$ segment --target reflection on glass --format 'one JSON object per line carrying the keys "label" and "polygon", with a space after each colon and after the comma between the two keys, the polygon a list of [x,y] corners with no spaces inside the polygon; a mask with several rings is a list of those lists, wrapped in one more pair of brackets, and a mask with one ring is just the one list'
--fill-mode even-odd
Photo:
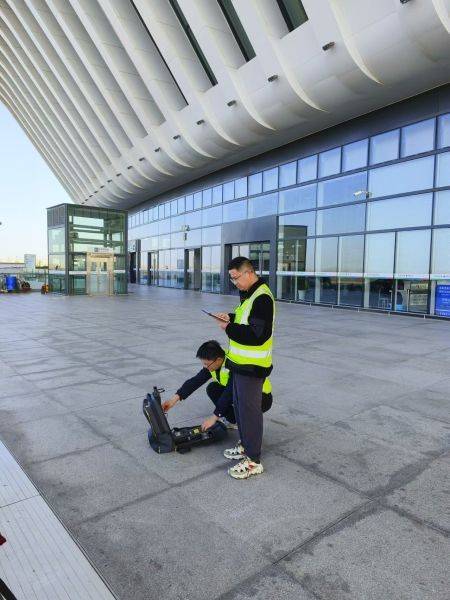
{"label": "reflection on glass", "polygon": [[265,195],[252,198],[248,199],[248,218],[254,218],[274,214],[276,214],[277,210],[278,193],[273,193]]}
{"label": "reflection on glass", "polygon": [[331,237],[329,238],[318,238],[316,241],[316,271],[320,273],[337,273],[337,259],[338,237]]}
{"label": "reflection on glass", "polygon": [[436,187],[442,187],[450,185],[450,152],[446,152],[437,155],[436,183]]}
{"label": "reflection on glass", "polygon": [[363,140],[357,141],[343,146],[342,163],[342,169],[344,172],[364,167],[367,165],[368,151],[368,138]]}
{"label": "reflection on glass", "polygon": [[281,165],[279,168],[279,187],[285,187],[295,185],[297,181],[297,162],[292,162],[290,163]]}
{"label": "reflection on glass", "polygon": [[305,272],[314,273],[314,257],[315,239],[290,239],[280,240],[278,246],[278,266],[277,271],[293,273]]}
{"label": "reflection on glass", "polygon": [[222,222],[222,206],[217,206],[202,210],[203,215],[202,218],[202,225],[205,226],[214,225],[218,224]]}
{"label": "reflection on glass", "polygon": [[201,246],[201,236],[202,230],[200,229],[194,229],[194,230],[186,232],[185,237],[185,247],[197,247]]}
{"label": "reflection on glass", "polygon": [[450,113],[439,116],[438,123],[438,148],[442,148],[450,146]]}
{"label": "reflection on glass", "polygon": [[[367,171],[357,173],[319,182],[318,187],[318,206],[327,206],[335,204],[342,204],[366,198],[364,193],[367,189]],[[355,192],[363,192],[363,195],[355,196]]]}
{"label": "reflection on glass", "polygon": [[319,154],[319,177],[324,177],[336,174],[340,172],[341,158],[341,149],[342,148],[338,147]]}
{"label": "reflection on glass", "polygon": [[375,164],[394,160],[398,158],[399,150],[400,131],[397,129],[372,137],[370,141],[370,164]]}
{"label": "reflection on glass", "polygon": [[199,192],[194,193],[193,197],[194,205],[194,209],[198,209],[202,207],[202,193],[201,191]]}
{"label": "reflection on glass", "polygon": [[195,211],[185,215],[185,223],[189,228],[190,229],[201,227],[202,223],[202,211]]}
{"label": "reflection on glass", "polygon": [[432,194],[420,194],[415,195],[371,202],[368,203],[368,207],[367,230],[395,229],[399,228],[428,226],[431,224],[432,202]]}
{"label": "reflection on glass", "polygon": [[395,233],[371,234],[366,236],[366,240],[365,271],[368,276],[385,276],[389,277],[393,275],[394,263]]}
{"label": "reflection on glass", "polygon": [[242,178],[235,180],[235,198],[242,198],[247,196],[247,177],[242,177]]}
{"label": "reflection on glass", "polygon": [[432,273],[435,275],[446,276],[450,276],[450,228],[433,229],[433,239],[432,262]]}
{"label": "reflection on glass", "polygon": [[212,191],[212,203],[214,204],[218,204],[222,202],[222,185],[218,185],[220,186],[215,186]]}
{"label": "reflection on glass", "polygon": [[279,239],[284,238],[284,239],[310,236],[315,235],[315,231],[316,211],[309,211],[303,213],[293,214],[281,217],[279,217]]}
{"label": "reflection on glass", "polygon": [[[172,217],[170,223],[171,223],[171,227],[170,228],[171,232],[181,231],[183,228],[185,224],[185,215],[183,214],[184,215],[179,215],[175,217]],[[163,231],[161,231],[161,233],[166,233]]]}
{"label": "reflection on glass", "polygon": [[339,280],[339,305],[359,307],[363,305],[363,293],[364,285],[362,279],[354,278],[341,278]]}
{"label": "reflection on glass", "polygon": [[313,155],[299,160],[298,163],[298,169],[297,173],[298,179],[298,183],[303,183],[317,178],[317,161],[318,163],[317,155]]}
{"label": "reflection on glass", "polygon": [[207,227],[202,230],[202,244],[216,244],[221,242],[221,226],[217,227]]}
{"label": "reflection on glass", "polygon": [[366,204],[355,204],[353,205],[321,210],[317,211],[317,235],[325,235],[337,233],[349,233],[353,232],[364,231],[365,221],[365,214]]}
{"label": "reflection on glass", "polygon": [[65,268],[65,254],[50,254],[48,257],[48,269],[51,270],[64,270]]}
{"label": "reflection on glass", "polygon": [[315,302],[315,277],[292,275],[284,275],[280,273],[277,276],[277,298],[301,302]]}
{"label": "reflection on glass", "polygon": [[224,223],[241,220],[245,220],[247,217],[247,200],[242,200],[240,201],[231,203],[223,205],[223,221]]}
{"label": "reflection on glass", "polygon": [[428,277],[429,271],[430,249],[431,230],[417,230],[415,231],[403,231],[397,233],[397,241],[395,271],[397,277],[404,277],[406,278],[411,276]]}
{"label": "reflection on glass", "polygon": [[229,181],[231,182],[224,183],[223,186],[223,201],[226,202],[234,199],[234,181]]}
{"label": "reflection on glass", "polygon": [[323,303],[333,304],[337,304],[338,292],[338,279],[335,277],[320,277],[319,282],[319,301]]}
{"label": "reflection on glass", "polygon": [[435,128],[435,119],[433,118],[402,128],[401,143],[401,156],[404,157],[433,150],[434,146]]}
{"label": "reflection on glass", "polygon": [[279,213],[292,212],[298,210],[303,210],[316,207],[316,198],[317,184],[311,184],[307,185],[280,191],[279,194]]}
{"label": "reflection on glass", "polygon": [[450,224],[450,190],[444,190],[446,191],[436,192],[435,195],[434,218],[434,224],[439,225],[446,224]]}
{"label": "reflection on glass", "polygon": [[434,155],[422,158],[408,161],[371,170],[369,173],[369,190],[374,197],[386,196],[433,188]]}
{"label": "reflection on glass", "polygon": [[263,192],[274,190],[278,188],[278,167],[273,168],[263,172]]}
{"label": "reflection on glass", "polygon": [[354,236],[344,236],[340,237],[339,246],[339,262],[338,266],[340,274],[350,274],[354,275],[363,273],[364,241],[364,235],[358,235]]}
{"label": "reflection on glass", "polygon": [[[392,310],[392,304],[394,280],[390,279],[380,278],[378,279],[371,279],[369,282],[369,307],[372,308],[384,310]],[[385,236],[390,234],[381,234]]]}
{"label": "reflection on glass", "polygon": [[48,230],[48,253],[63,253],[65,250],[65,227],[61,227],[57,228],[52,228]]}
{"label": "reflection on glass", "polygon": [[72,254],[71,257],[71,261],[72,263],[70,267],[70,270],[75,271],[86,271],[86,255],[84,254]]}
{"label": "reflection on glass", "polygon": [[212,189],[210,188],[202,191],[202,203],[203,207],[211,206],[212,202]]}
{"label": "reflection on glass", "polygon": [[258,194],[262,192],[262,173],[255,173],[257,174],[250,175],[248,179],[248,193],[249,195],[253,195]]}

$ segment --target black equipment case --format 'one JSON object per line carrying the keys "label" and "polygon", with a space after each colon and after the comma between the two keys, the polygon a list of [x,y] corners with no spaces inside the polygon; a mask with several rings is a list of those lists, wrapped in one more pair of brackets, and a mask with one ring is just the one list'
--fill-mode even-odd
{"label": "black equipment case", "polygon": [[176,451],[182,453],[189,452],[194,446],[207,444],[222,440],[227,436],[227,430],[225,425],[219,421],[205,432],[201,431],[201,425],[171,429],[161,406],[161,394],[165,389],[154,387],[152,393],[148,393],[143,402],[143,412],[150,425],[148,432],[148,438],[150,446],[158,453],[165,453]]}

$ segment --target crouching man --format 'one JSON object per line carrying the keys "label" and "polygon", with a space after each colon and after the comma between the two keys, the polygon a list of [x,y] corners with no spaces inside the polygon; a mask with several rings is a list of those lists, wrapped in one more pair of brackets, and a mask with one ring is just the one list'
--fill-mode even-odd
{"label": "crouching man", "polygon": [[[179,402],[185,399],[207,382],[210,381],[206,389],[207,395],[213,403],[215,408],[213,414],[202,422],[202,429],[206,430],[212,426],[220,419],[231,429],[237,429],[235,413],[233,403],[233,391],[231,374],[226,365],[227,352],[213,339],[202,344],[197,351],[196,357],[200,359],[203,368],[194,376],[187,380],[183,384],[172,397],[161,404],[165,413]],[[270,381],[267,377],[263,382],[262,397],[262,412],[268,411],[272,405],[272,389]]]}

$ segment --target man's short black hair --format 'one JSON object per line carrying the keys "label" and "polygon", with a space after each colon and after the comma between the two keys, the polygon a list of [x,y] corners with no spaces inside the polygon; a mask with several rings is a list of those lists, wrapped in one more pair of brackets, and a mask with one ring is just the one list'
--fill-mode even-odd
{"label": "man's short black hair", "polygon": [[217,340],[210,340],[205,342],[198,348],[196,356],[197,358],[205,360],[215,360],[220,357],[221,358],[225,357],[225,352]]}
{"label": "man's short black hair", "polygon": [[254,272],[254,266],[248,258],[241,256],[233,258],[228,265],[228,270],[232,270],[232,269],[240,271],[245,270],[249,271]]}

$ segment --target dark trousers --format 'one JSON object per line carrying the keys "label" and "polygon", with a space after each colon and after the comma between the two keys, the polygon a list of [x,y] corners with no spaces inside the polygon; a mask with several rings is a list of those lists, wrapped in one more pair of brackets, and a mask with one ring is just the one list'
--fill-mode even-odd
{"label": "dark trousers", "polygon": [[[206,389],[207,394],[210,399],[216,407],[219,399],[224,391],[224,387],[216,381],[211,381],[208,385]],[[263,413],[269,410],[272,406],[273,398],[271,393],[262,393],[262,411]],[[236,422],[235,410],[232,404],[227,410],[224,415],[227,420],[231,423],[235,424]]]}
{"label": "dark trousers", "polygon": [[233,403],[238,427],[242,445],[248,458],[256,462],[260,462],[263,431],[262,390],[264,379],[262,378],[251,377],[237,373],[233,373]]}

